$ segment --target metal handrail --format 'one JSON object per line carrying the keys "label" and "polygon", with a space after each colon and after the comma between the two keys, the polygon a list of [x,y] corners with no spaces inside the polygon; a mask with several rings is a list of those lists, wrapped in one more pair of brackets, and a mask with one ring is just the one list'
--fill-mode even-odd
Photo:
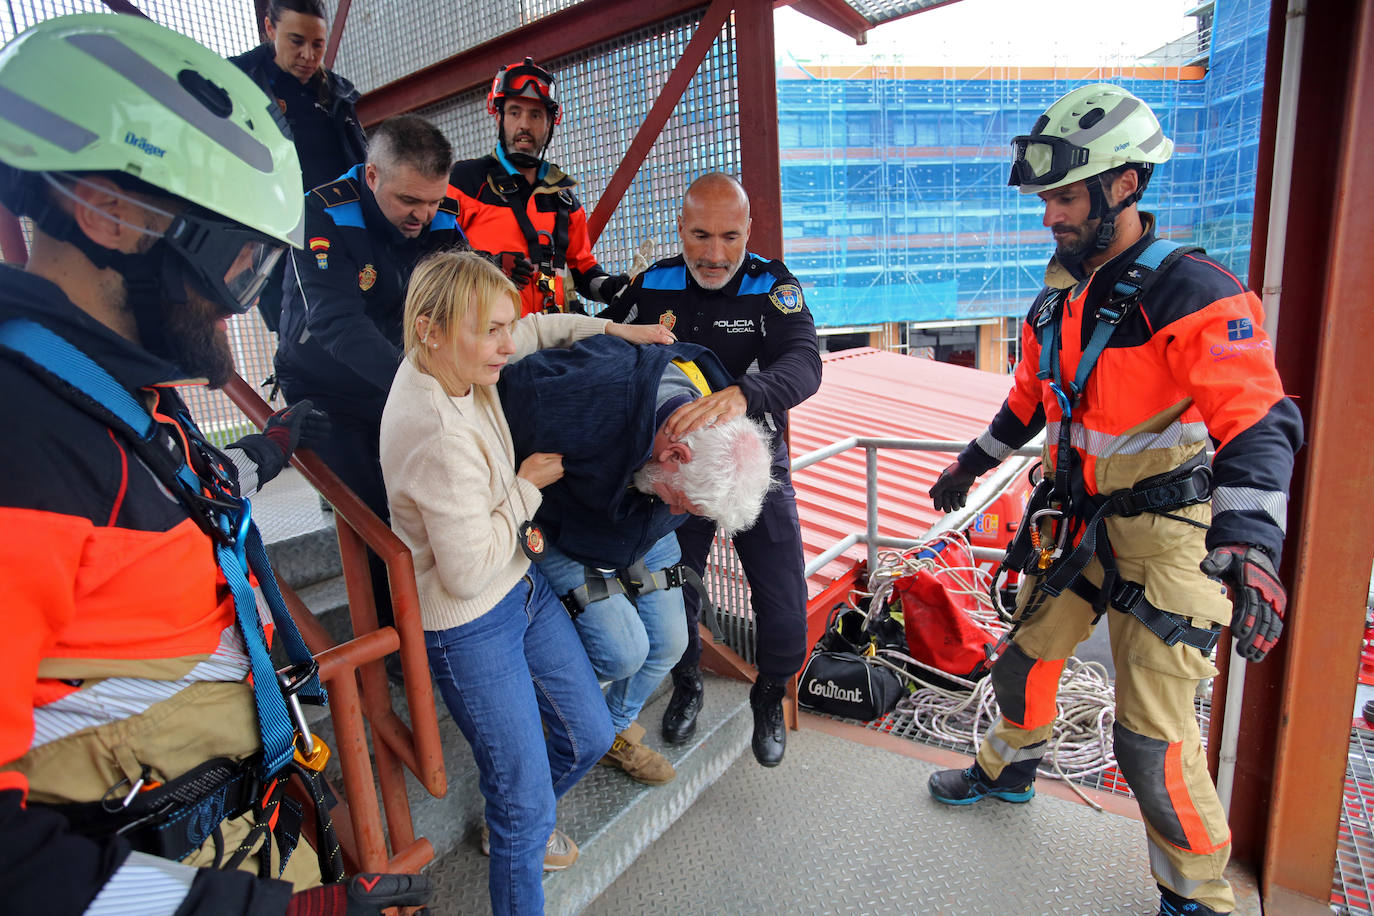
{"label": "metal handrail", "polygon": [[[415,837],[403,766],[411,771],[430,794],[440,798],[448,791],[433,692],[427,661],[413,563],[409,549],[316,455],[298,449],[291,462],[333,506],[354,638],[338,645],[280,577],[278,581],[294,620],[320,666],[320,677],[327,685],[346,800],[347,822],[336,819],[340,842],[353,870],[414,872],[434,857],[430,840]],[[396,626],[379,628],[367,556],[369,547],[384,561],[387,570]],[[273,409],[236,373],[222,390],[261,429]],[[399,649],[405,681],[405,694],[411,722],[409,726],[394,711],[381,659]],[[384,835],[374,780],[372,758],[376,761],[376,781],[387,817]],[[364,721],[372,728],[371,756]]]}
{"label": "metal handrail", "polygon": [[[939,519],[922,539],[896,538],[878,535],[877,490],[877,453],[880,448],[937,452],[959,452],[968,443],[961,441],[904,439],[869,437],[848,437],[797,457],[791,464],[792,473],[855,448],[864,448],[866,471],[866,531],[848,534],[807,564],[804,575],[808,578],[856,544],[865,544],[867,548],[867,568],[871,571],[877,568],[878,547],[910,548],[941,531],[962,529],[987,505],[991,503],[1029,464],[1029,460],[1003,463],[993,475],[972,491],[965,507]],[[1012,451],[1009,455],[1026,459],[1039,459],[1043,452],[1039,445],[1032,444]]]}

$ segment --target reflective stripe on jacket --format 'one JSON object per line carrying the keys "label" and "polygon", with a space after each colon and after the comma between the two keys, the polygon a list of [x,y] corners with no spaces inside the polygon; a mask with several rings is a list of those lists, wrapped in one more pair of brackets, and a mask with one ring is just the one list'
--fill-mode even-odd
{"label": "reflective stripe on jacket", "polygon": [[[1081,462],[1083,488],[1090,494],[1107,493],[1176,466],[1206,448],[1209,441],[1215,446],[1213,516],[1206,545],[1246,543],[1262,546],[1277,559],[1281,550],[1293,456],[1302,439],[1302,417],[1284,393],[1274,363],[1272,345],[1263,329],[1260,301],[1240,281],[1204,254],[1191,253],[1179,259],[1122,322],[1099,359],[1074,410],[1071,442]],[[1022,357],[1015,370],[1012,391],[985,433],[961,453],[960,462],[981,474],[1046,426],[1046,468],[1054,467],[1062,410],[1047,380],[1037,378],[1041,348],[1034,329],[1042,304],[1057,290],[1071,287],[1055,319],[1061,324],[1061,376],[1072,378],[1095,323],[1096,310],[1112,288],[1115,278],[1153,240],[1152,219],[1144,213],[1147,230],[1138,243],[1077,283],[1056,261],[1047,269],[1047,287],[1039,294],[1022,327]]]}

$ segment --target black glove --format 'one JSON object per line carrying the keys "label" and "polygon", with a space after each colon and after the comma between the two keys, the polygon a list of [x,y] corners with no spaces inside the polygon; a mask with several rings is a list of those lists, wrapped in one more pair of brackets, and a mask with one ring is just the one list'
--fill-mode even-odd
{"label": "black glove", "polygon": [[1227,545],[1212,549],[1200,564],[1201,572],[1227,585],[1233,608],[1231,627],[1238,654],[1249,660],[1259,662],[1274,647],[1281,633],[1286,606],[1286,592],[1269,557],[1261,548],[1245,545]]}
{"label": "black glove", "polygon": [[245,436],[233,443],[228,447],[241,449],[257,466],[257,485],[259,489],[281,472],[298,446],[312,448],[328,439],[331,426],[327,414],[315,408],[310,400],[302,400],[296,404],[275,413],[269,417],[262,433]]}
{"label": "black glove", "polygon": [[327,440],[331,430],[331,424],[328,416],[324,411],[314,408],[312,401],[306,399],[272,414],[266,423],[262,434],[279,447],[288,461],[297,447],[313,448]]}
{"label": "black glove", "polygon": [[396,906],[409,907],[424,905],[433,894],[433,885],[429,878],[422,875],[406,874],[359,874],[342,883],[326,885],[297,893],[290,898],[285,916],[378,916],[383,909]]}
{"label": "black glove", "polygon": [[503,251],[493,255],[493,260],[502,271],[514,284],[517,288],[522,290],[529,284],[535,273],[535,266],[522,252],[512,251]]}
{"label": "black glove", "polygon": [[602,303],[611,304],[630,284],[630,278],[626,275],[608,275],[593,281],[594,294]]}
{"label": "black glove", "polygon": [[968,471],[956,460],[942,471],[940,476],[930,490],[929,494],[936,508],[943,512],[949,513],[965,506],[970,488],[978,476]]}

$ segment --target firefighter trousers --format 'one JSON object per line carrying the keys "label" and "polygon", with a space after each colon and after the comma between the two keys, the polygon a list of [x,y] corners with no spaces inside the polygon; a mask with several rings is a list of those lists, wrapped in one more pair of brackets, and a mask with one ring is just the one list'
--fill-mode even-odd
{"label": "firefighter trousers", "polygon": [[[1230,912],[1236,903],[1230,886],[1222,874],[1230,855],[1230,832],[1207,767],[1193,700],[1200,682],[1218,673],[1200,650],[1180,643],[1170,647],[1130,614],[1110,609],[1106,614],[1115,669],[1116,720],[1113,729],[1114,751],[1120,770],[1136,796],[1146,828],[1151,870],[1158,884],[1220,912]],[[1018,630],[990,673],[1002,716],[980,746],[977,761],[989,777],[1032,778],[1050,737],[1057,712],[1056,697],[1064,662],[1093,629],[1093,611],[1087,602],[1068,590],[1045,601]],[[1084,571],[1090,581],[1101,583],[1102,569],[1095,559]],[[1036,582],[1022,581],[1020,613]],[[1192,623],[1207,628],[1214,621],[1198,616]],[[1199,588],[1207,585],[1199,573]]]}

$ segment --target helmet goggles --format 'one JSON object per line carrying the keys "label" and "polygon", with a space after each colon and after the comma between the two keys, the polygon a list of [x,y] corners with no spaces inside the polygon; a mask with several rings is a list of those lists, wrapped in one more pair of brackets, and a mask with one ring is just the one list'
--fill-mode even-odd
{"label": "helmet goggles", "polygon": [[497,108],[507,100],[515,98],[528,98],[540,100],[549,110],[556,124],[561,114],[555,96],[555,80],[551,73],[533,62],[528,56],[522,63],[508,65],[500,69],[494,79],[488,99],[488,109],[490,113],[497,114]]}
{"label": "helmet goggles", "polygon": [[1072,143],[1062,138],[1043,134],[1016,136],[1012,141],[1014,156],[1007,184],[1011,186],[1038,186],[1051,185],[1063,180],[1071,170],[1089,164],[1090,150]]}
{"label": "helmet goggles", "polygon": [[176,216],[163,238],[171,250],[179,256],[193,283],[217,302],[235,314],[243,314],[253,306],[285,249],[283,244],[261,233],[236,223],[218,218],[204,211],[188,211]]}

